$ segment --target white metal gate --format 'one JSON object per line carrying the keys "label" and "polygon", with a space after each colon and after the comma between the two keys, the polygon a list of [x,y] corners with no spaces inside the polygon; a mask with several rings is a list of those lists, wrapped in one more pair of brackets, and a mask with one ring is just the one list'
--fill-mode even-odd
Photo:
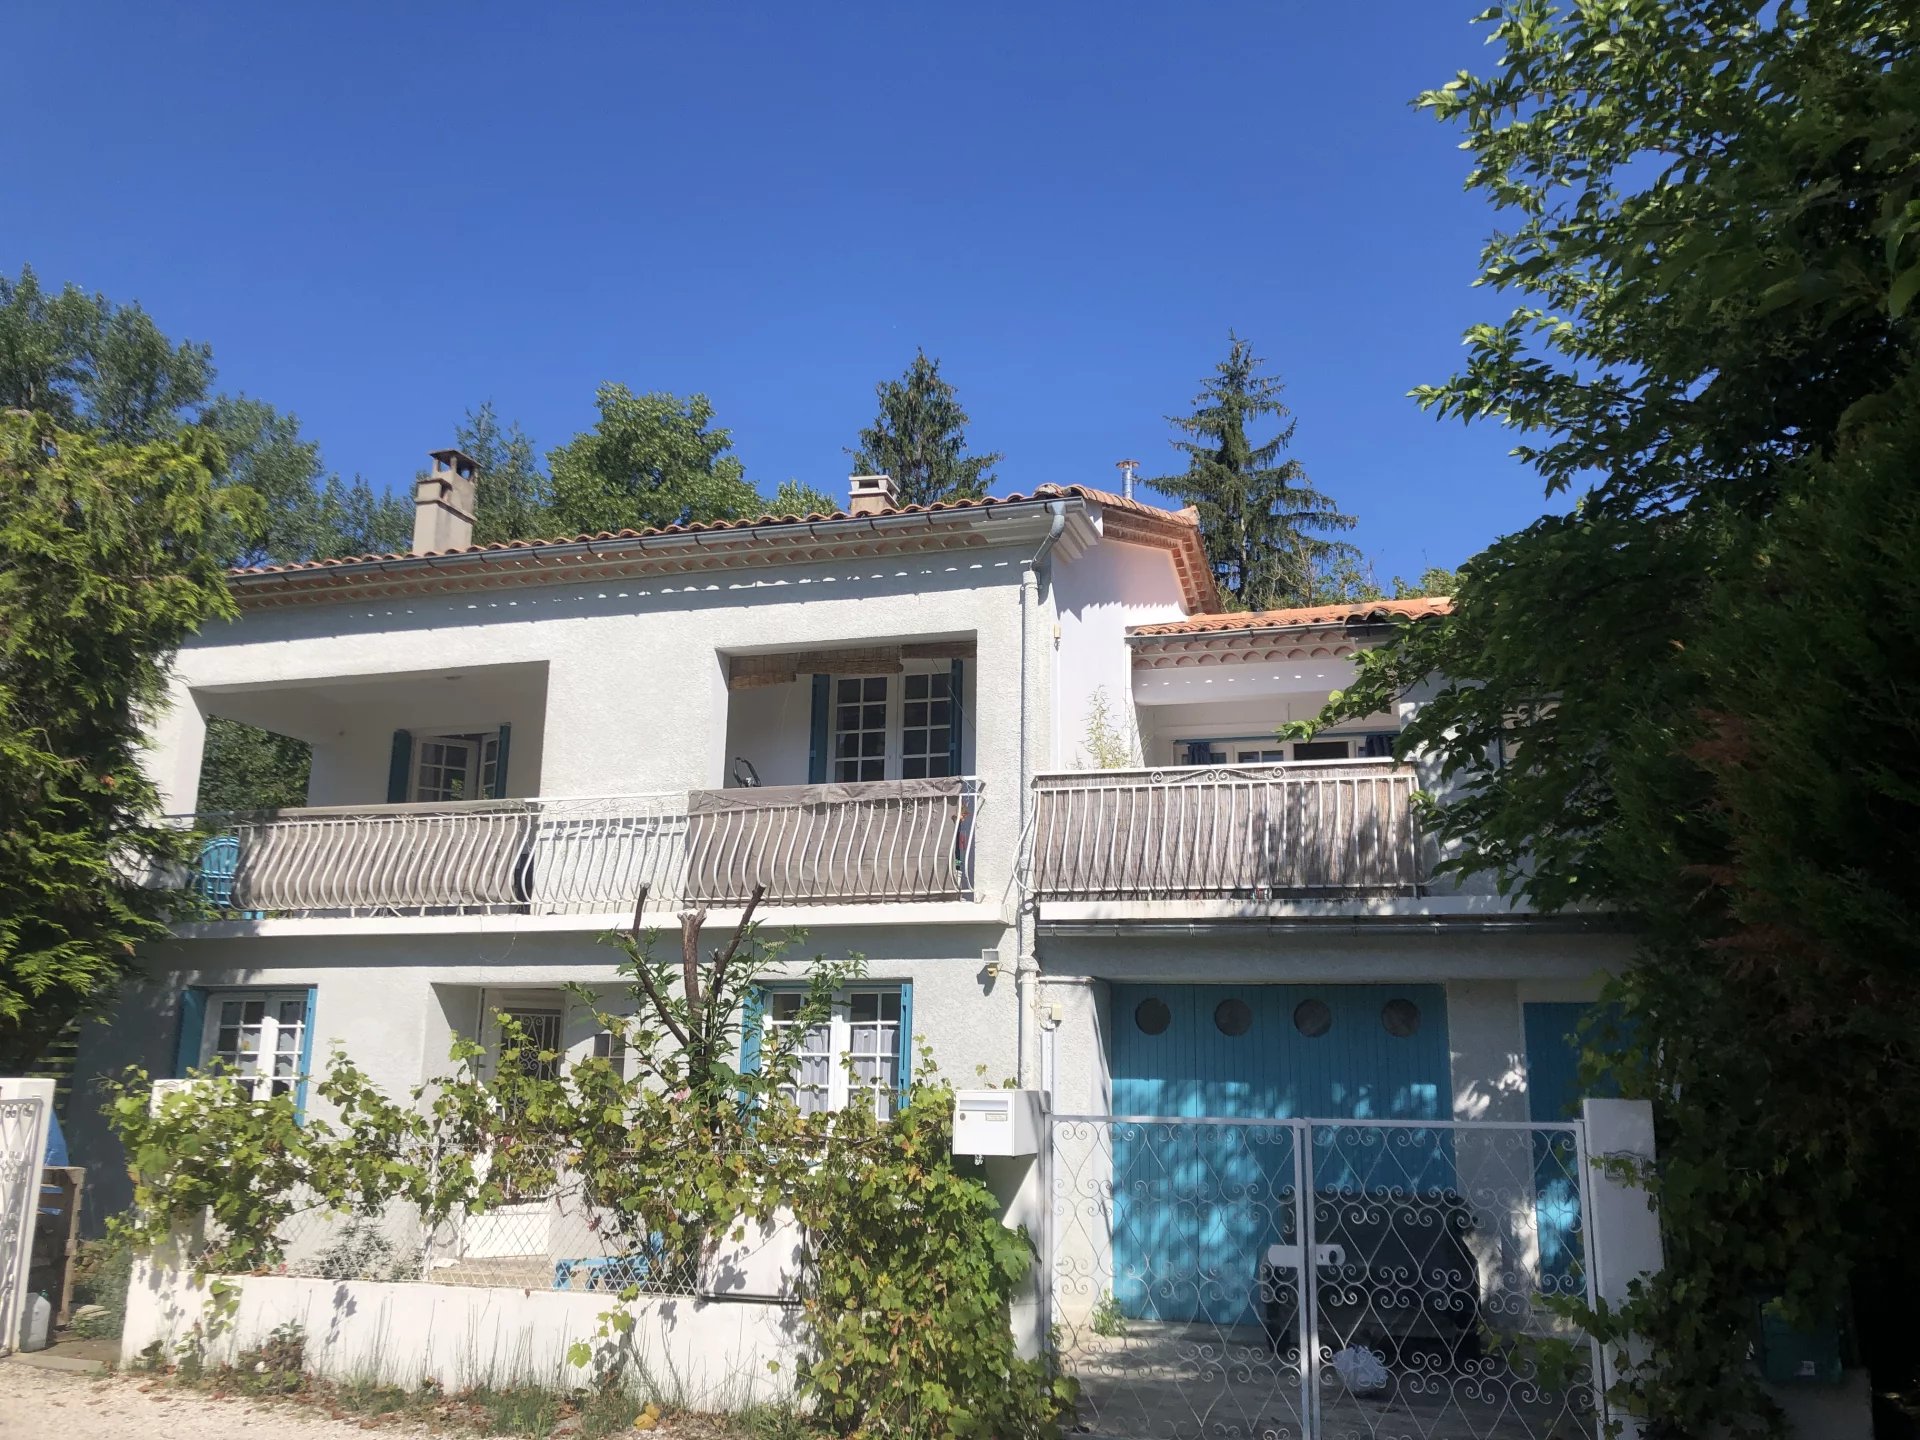
{"label": "white metal gate", "polygon": [[1047,1240],[1049,1331],[1059,1364],[1081,1384],[1077,1430],[1096,1435],[1278,1440],[1569,1440],[1599,1433],[1593,1348],[1553,1304],[1555,1297],[1593,1299],[1586,1243],[1587,1165],[1582,1125],[1481,1122],[1053,1116],[1046,1160],[1051,1201]]}
{"label": "white metal gate", "polygon": [[11,1352],[18,1338],[19,1316],[29,1264],[44,1162],[46,1102],[40,1097],[0,1096],[0,1356]]}

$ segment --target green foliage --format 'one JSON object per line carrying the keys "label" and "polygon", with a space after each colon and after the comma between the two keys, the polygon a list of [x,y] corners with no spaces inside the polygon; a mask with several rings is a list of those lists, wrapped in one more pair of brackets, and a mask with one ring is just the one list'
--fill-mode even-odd
{"label": "green foliage", "polygon": [[863,1107],[849,1107],[826,1126],[819,1165],[792,1188],[793,1209],[814,1238],[804,1302],[815,1345],[800,1378],[815,1415],[838,1433],[1002,1437],[1054,1435],[1076,1398],[1072,1380],[1054,1374],[1048,1361],[1018,1358],[1009,1326],[1009,1307],[1028,1279],[1034,1257],[1029,1237],[1002,1225],[992,1193],[951,1154],[952,1090],[923,1080],[894,1120],[882,1123]]}
{"label": "green foliage", "polygon": [[159,797],[138,763],[145,716],[164,701],[163,669],[179,643],[206,619],[233,614],[220,563],[251,514],[245,492],[217,490],[210,462],[216,452],[201,433],[132,446],[58,428],[47,417],[0,414],[0,811],[7,819],[0,831],[0,1070],[19,1071],[74,1017],[103,1000],[130,966],[134,944],[163,936],[168,893],[139,884],[141,868],[177,857],[184,837],[154,823]]}
{"label": "green foliage", "polygon": [[991,468],[1005,457],[1000,452],[966,455],[968,415],[958,402],[956,389],[940,375],[940,362],[919,351],[900,379],[882,381],[875,387],[880,409],[873,423],[860,431],[857,446],[848,450],[856,473],[889,475],[893,478],[899,505],[923,505],[984,496],[995,478]]}
{"label": "green foliage", "polygon": [[455,445],[476,462],[478,470],[474,542],[482,544],[519,539],[545,538],[558,533],[558,522],[551,517],[552,499],[550,482],[541,467],[533,442],[516,422],[503,429],[491,400],[472,410],[456,430]]}
{"label": "green foliage", "polygon": [[140,306],[120,306],[69,284],[56,294],[46,292],[29,266],[16,281],[0,274],[0,410],[14,408],[47,414],[65,428],[94,428],[110,439],[136,444],[170,436],[206,398],[214,373],[210,346],[189,342],[173,345]]}
{"label": "green foliage", "polygon": [[1126,1318],[1123,1310],[1111,1292],[1104,1293],[1094,1307],[1089,1322],[1090,1328],[1095,1335],[1105,1338],[1123,1338],[1126,1333]]}
{"label": "green foliage", "polygon": [[202,814],[302,806],[306,805],[311,765],[310,743],[219,716],[208,717],[201,776],[195,809]]}
{"label": "green foliage", "polygon": [[832,515],[845,507],[827,494],[796,479],[790,478],[781,484],[768,502],[768,513],[775,515]]}
{"label": "green foliage", "polygon": [[684,398],[660,392],[635,395],[624,385],[608,382],[597,391],[599,418],[594,427],[549,453],[552,481],[552,515],[563,533],[586,533],[736,518],[756,512],[759,502],[732,450],[731,431],[712,427],[713,409],[706,396],[697,394]]}
{"label": "green foliage", "polygon": [[[1203,543],[1223,598],[1231,608],[1261,610],[1313,603],[1318,577],[1360,561],[1355,548],[1326,534],[1351,529],[1355,523],[1332,499],[1312,487],[1299,460],[1284,454],[1298,425],[1281,399],[1282,381],[1260,373],[1265,362],[1254,355],[1249,342],[1231,335],[1229,354],[1203,384],[1191,416],[1167,418],[1186,438],[1172,442],[1188,461],[1186,471],[1150,482],[1198,511]],[[1278,427],[1270,438],[1256,446],[1248,428],[1269,419]]]}
{"label": "green foliage", "polygon": [[[1502,539],[1458,573],[1453,616],[1411,625],[1373,655],[1331,714],[1363,715],[1431,676],[1445,676],[1402,740],[1436,760],[1446,782],[1429,821],[1461,870],[1483,869],[1542,908],[1590,902],[1634,915],[1643,943],[1613,995],[1629,1022],[1626,1054],[1610,1066],[1626,1093],[1655,1101],[1667,1267],[1620,1307],[1583,1316],[1605,1341],[1644,1335],[1648,1361],[1627,1367],[1619,1398],[1665,1435],[1758,1434],[1778,1421],[1746,1362],[1756,1305],[1774,1296],[1796,1320],[1831,1314],[1851,1276],[1860,1297],[1910,1295],[1915,1280],[1920,1045],[1910,858],[1920,840],[1920,603],[1920,368],[1912,300],[1920,219],[1920,16],[1867,2],[1767,7],[1731,0],[1563,8],[1534,0],[1489,13],[1502,59],[1490,77],[1463,76],[1422,103],[1465,128],[1476,163],[1469,182],[1518,218],[1488,243],[1484,279],[1521,297],[1507,321],[1474,327],[1464,372],[1417,395],[1438,414],[1510,426],[1550,492],[1585,487],[1575,507]],[[1915,1364],[1893,1306],[1876,1384],[1910,1387]]]}
{"label": "green foliage", "polygon": [[[73,1333],[79,1338],[118,1338],[123,1328],[132,1272],[132,1248],[123,1236],[111,1235],[82,1242],[76,1255],[73,1270]],[[81,1311],[87,1312],[84,1322]]]}
{"label": "green foliage", "polygon": [[1423,571],[1416,582],[1398,576],[1394,577],[1391,598],[1400,599],[1452,597],[1459,585],[1459,572],[1454,569],[1430,566]]}
{"label": "green foliage", "polygon": [[1140,763],[1138,735],[1127,714],[1116,708],[1105,685],[1095,687],[1089,697],[1086,727],[1081,754],[1083,764],[1095,769],[1125,769]]}

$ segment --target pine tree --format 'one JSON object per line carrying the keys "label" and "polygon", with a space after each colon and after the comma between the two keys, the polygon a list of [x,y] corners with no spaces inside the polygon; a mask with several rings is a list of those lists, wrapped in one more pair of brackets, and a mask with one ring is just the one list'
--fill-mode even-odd
{"label": "pine tree", "polygon": [[534,444],[517,422],[503,427],[490,400],[470,411],[455,432],[455,445],[475,461],[479,472],[474,537],[475,543],[545,538],[558,532],[561,523],[552,516],[552,486],[541,467]]}
{"label": "pine tree", "polygon": [[[1198,510],[1204,545],[1222,595],[1233,608],[1260,610],[1312,603],[1318,577],[1344,560],[1359,561],[1359,552],[1347,542],[1327,537],[1327,532],[1349,531],[1355,523],[1331,498],[1313,489],[1299,460],[1282,454],[1289,446],[1297,423],[1280,397],[1283,382],[1260,372],[1265,362],[1253,354],[1251,344],[1230,333],[1230,352],[1196,397],[1193,415],[1167,419],[1188,437],[1171,442],[1187,457],[1188,470],[1150,483]],[[1255,446],[1248,435],[1250,425],[1269,418],[1279,426],[1269,440]]]}
{"label": "pine tree", "polygon": [[931,360],[920,350],[900,380],[882,381],[876,388],[880,409],[874,423],[860,432],[858,447],[847,449],[857,473],[890,475],[901,505],[925,504],[983,497],[994,479],[991,467],[1005,457],[999,452],[973,456],[965,455],[967,415],[958,402],[954,387],[940,376],[938,359]]}

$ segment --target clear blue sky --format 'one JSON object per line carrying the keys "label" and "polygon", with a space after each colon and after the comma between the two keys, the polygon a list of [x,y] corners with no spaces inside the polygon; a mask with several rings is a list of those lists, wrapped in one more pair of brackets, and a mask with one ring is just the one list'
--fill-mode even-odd
{"label": "clear blue sky", "polygon": [[1544,508],[1537,480],[1506,456],[1510,437],[1424,417],[1404,392],[1455,367],[1465,325],[1505,312],[1498,296],[1469,288],[1492,213],[1460,189],[1467,163],[1454,134],[1408,106],[1410,96],[1493,57],[1467,19],[1482,0],[1401,0],[1383,5],[1109,4],[38,5],[14,8],[0,118],[10,153],[0,183],[0,264],[143,303],[170,334],[212,342],[222,384],[296,411],[334,469],[403,484],[468,407],[490,397],[547,448],[589,424],[598,382],[708,394],[763,490],[792,475],[839,494],[855,429],[873,416],[872,386],[924,346],[962,393],[976,448],[1005,450],[1001,490],[1051,481],[1112,485],[1121,456],[1171,468],[1164,415],[1183,410],[1235,327],[1285,376],[1308,473],[1362,520],[1358,538],[1386,575],[1456,562]]}

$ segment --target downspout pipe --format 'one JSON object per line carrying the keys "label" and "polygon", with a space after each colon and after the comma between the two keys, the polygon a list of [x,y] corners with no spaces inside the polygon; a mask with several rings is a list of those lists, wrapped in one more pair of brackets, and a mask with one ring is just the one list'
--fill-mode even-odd
{"label": "downspout pipe", "polygon": [[[1039,572],[1066,528],[1068,503],[1057,500],[1048,505],[1052,520],[1047,534],[1023,567],[1020,588],[1019,837],[1024,840],[1029,828],[1033,798],[1031,788],[1034,769],[1030,752],[1032,696],[1035,690],[1031,632],[1039,601]],[[1016,1059],[1019,1086],[1030,1089],[1035,1083],[1036,1066],[1030,1053],[1039,970],[1036,951],[1036,926],[1031,908],[1022,895],[1016,914]]]}

